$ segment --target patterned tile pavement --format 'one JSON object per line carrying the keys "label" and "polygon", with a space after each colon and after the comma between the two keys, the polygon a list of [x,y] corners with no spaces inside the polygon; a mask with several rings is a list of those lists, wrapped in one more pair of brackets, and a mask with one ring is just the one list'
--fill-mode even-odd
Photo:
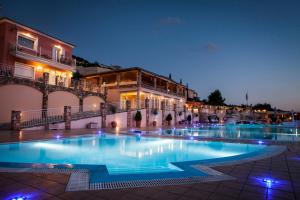
{"label": "patterned tile pavement", "polygon": [[[66,174],[24,173],[0,173],[0,199],[8,199],[18,195],[28,195],[29,199],[47,199],[51,200],[60,199],[96,199],[101,200],[128,199],[132,200],[139,199],[161,200],[208,199],[212,200],[217,199],[225,200],[230,199],[256,200],[257,199],[300,199],[300,143],[280,143],[287,146],[288,150],[277,156],[257,161],[234,165],[214,167],[214,169],[237,178],[236,180],[172,186],[137,188],[114,190],[83,191],[75,192],[65,192],[70,175]],[[267,177],[276,181],[270,185],[262,180]],[[0,138],[1,143],[9,138],[10,137],[2,136],[7,138],[6,139]],[[35,135],[33,139],[38,138]]]}

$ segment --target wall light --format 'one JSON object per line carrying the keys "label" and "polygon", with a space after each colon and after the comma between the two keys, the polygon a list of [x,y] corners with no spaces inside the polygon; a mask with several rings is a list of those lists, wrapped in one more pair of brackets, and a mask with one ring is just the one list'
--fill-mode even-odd
{"label": "wall light", "polygon": [[38,67],[37,65],[37,70],[40,71],[44,68],[43,67],[39,65]]}

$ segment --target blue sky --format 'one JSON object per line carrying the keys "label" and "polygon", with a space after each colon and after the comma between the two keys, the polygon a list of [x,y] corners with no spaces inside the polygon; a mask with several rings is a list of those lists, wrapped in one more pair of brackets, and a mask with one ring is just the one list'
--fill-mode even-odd
{"label": "blue sky", "polygon": [[151,71],[165,75],[172,73],[172,77],[177,80],[181,78],[197,91],[201,98],[206,98],[213,89],[220,89],[228,104],[236,104],[245,103],[245,95],[248,90],[250,104],[269,102],[278,108],[300,110],[300,1],[229,0],[225,1],[205,0],[192,1],[142,0],[81,1],[71,0],[57,1],[3,0],[0,15],[11,18],[77,45],[74,54],[85,58],[91,61],[97,61],[104,64],[114,64],[126,67],[137,66],[143,67]]}

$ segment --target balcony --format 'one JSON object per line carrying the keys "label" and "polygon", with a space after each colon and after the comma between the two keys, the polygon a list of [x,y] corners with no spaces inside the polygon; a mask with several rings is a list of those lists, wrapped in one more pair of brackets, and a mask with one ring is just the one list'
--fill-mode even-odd
{"label": "balcony", "polygon": [[62,57],[57,59],[52,58],[52,52],[50,51],[44,50],[41,48],[37,51],[23,47],[22,47],[18,45],[15,44],[11,45],[10,50],[11,54],[19,58],[31,61],[38,62],[57,68],[63,70],[71,71],[75,72],[75,60],[71,58],[66,57]]}

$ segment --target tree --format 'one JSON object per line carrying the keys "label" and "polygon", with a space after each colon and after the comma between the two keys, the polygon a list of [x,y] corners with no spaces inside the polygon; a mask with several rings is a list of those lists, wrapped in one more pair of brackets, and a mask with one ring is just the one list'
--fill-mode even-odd
{"label": "tree", "polygon": [[223,98],[221,93],[220,90],[217,89],[211,93],[210,94],[208,97],[208,104],[213,105],[220,106],[224,105],[225,99],[226,98]]}

